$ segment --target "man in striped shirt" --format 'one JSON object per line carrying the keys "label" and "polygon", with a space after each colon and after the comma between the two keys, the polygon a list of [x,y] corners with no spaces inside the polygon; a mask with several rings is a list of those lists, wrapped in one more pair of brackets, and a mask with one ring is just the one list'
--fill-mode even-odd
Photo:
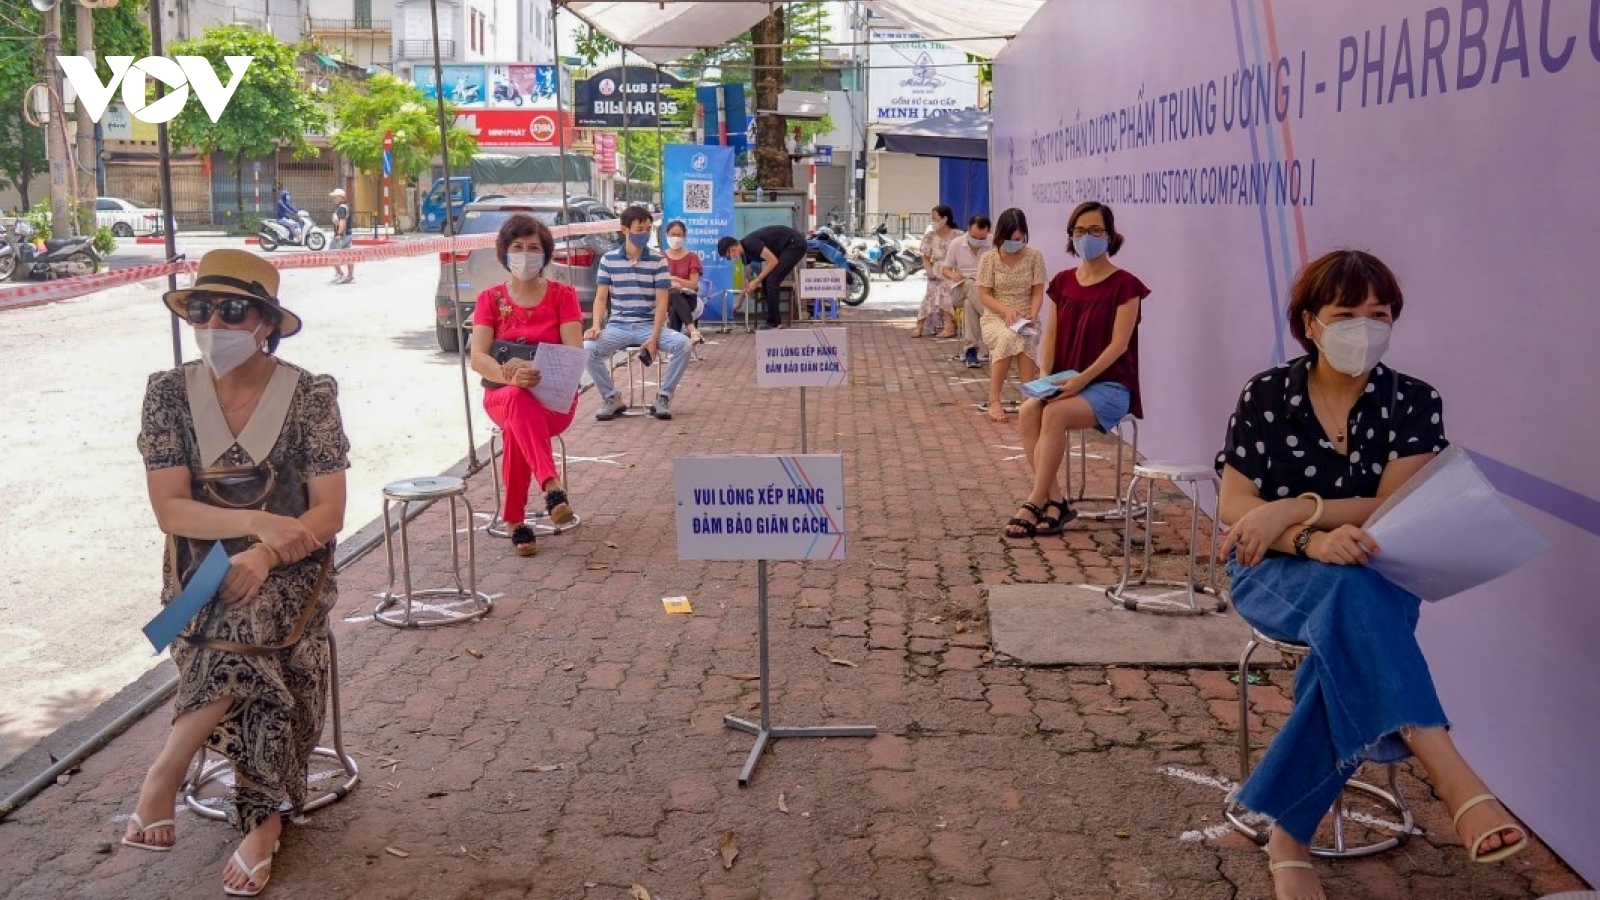
{"label": "man in striped shirt", "polygon": [[690,340],[680,332],[664,329],[668,314],[668,294],[671,282],[666,258],[648,247],[653,216],[644,206],[633,205],[622,211],[621,222],[627,241],[621,248],[603,256],[599,266],[592,327],[585,332],[585,348],[591,351],[587,371],[603,400],[595,419],[606,422],[614,419],[626,409],[616,390],[611,373],[614,354],[630,346],[640,346],[640,360],[648,367],[657,353],[665,351],[669,357],[666,374],[661,381],[649,414],[664,421],[672,418],[670,401],[690,359]]}

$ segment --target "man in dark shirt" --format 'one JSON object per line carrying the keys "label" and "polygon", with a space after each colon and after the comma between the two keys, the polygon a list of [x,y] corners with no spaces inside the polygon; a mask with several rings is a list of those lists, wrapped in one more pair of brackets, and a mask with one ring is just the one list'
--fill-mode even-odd
{"label": "man in dark shirt", "polygon": [[805,235],[795,229],[779,224],[758,229],[740,240],[730,236],[721,237],[718,244],[718,254],[738,265],[752,265],[760,261],[761,267],[760,273],[748,280],[744,291],[753,295],[758,286],[763,290],[766,328],[781,328],[780,309],[780,285],[789,274],[805,257],[807,247]]}

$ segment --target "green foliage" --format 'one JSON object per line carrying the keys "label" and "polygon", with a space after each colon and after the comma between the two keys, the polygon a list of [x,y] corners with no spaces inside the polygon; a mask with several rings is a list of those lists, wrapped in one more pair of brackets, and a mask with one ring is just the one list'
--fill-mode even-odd
{"label": "green foliage", "polygon": [[32,227],[34,239],[49,239],[54,237],[52,226],[52,212],[50,202],[47,198],[37,202],[32,206],[20,217]]}
{"label": "green foliage", "polygon": [[225,56],[250,56],[255,57],[222,116],[214,124],[200,103],[191,101],[172,122],[171,133],[175,145],[192,147],[206,154],[221,152],[232,156],[238,165],[244,158],[272,156],[280,145],[287,145],[298,155],[311,155],[314,151],[305,134],[326,128],[326,111],[310,96],[296,67],[295,51],[268,33],[247,26],[231,25],[211,29],[198,39],[176,43],[167,51],[170,56],[189,55],[206,57],[224,82],[230,77]]}
{"label": "green foliage", "polygon": [[[336,85],[332,92],[335,127],[330,146],[358,167],[369,170],[381,170],[384,134],[393,133],[392,161],[394,176],[412,182],[429,170],[432,158],[439,153],[440,141],[436,105],[428,101],[418,88],[391,75],[379,74],[359,84],[353,83]],[[477,141],[463,129],[452,127],[449,133],[450,165],[458,171],[466,166],[477,149]],[[453,115],[453,108],[446,103],[446,117]]]}
{"label": "green foliage", "polygon": [[[22,115],[23,97],[29,86],[44,79],[42,16],[27,3],[8,4],[0,16],[0,187],[13,186],[21,190],[48,170],[43,136],[39,129],[27,124]],[[150,36],[144,20],[147,0],[123,0],[116,7],[93,9],[96,55],[102,80],[111,77],[103,58],[108,55],[149,56]],[[62,53],[76,52],[76,10],[70,4],[62,4]]]}
{"label": "green foliage", "polygon": [[117,246],[117,239],[109,227],[96,227],[93,234],[93,245],[103,258],[114,252]]}
{"label": "green foliage", "polygon": [[590,26],[582,36],[576,41],[575,54],[585,60],[586,65],[590,67],[595,66],[598,58],[611,55],[619,52],[621,48],[619,44]]}

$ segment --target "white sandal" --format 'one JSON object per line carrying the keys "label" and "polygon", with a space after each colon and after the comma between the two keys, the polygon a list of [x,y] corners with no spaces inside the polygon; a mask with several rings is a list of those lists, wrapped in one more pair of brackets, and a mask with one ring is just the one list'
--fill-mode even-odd
{"label": "white sandal", "polygon": [[[1467,847],[1470,860],[1476,863],[1488,864],[1500,861],[1526,849],[1530,842],[1526,829],[1520,825],[1513,822],[1489,829],[1477,836]],[[1459,832],[1460,822],[1467,812],[1485,802],[1498,802],[1498,798],[1491,794],[1480,794],[1464,802],[1454,813],[1452,823],[1454,828]],[[1521,835],[1520,839],[1504,845],[1498,849],[1480,854],[1479,849],[1486,839],[1506,831],[1514,831]]]}
{"label": "white sandal", "polygon": [[269,882],[271,877],[270,867],[274,860],[276,854],[281,846],[281,842],[275,842],[272,853],[251,867],[237,849],[233,854],[232,861],[236,868],[245,873],[250,883],[254,883],[257,874],[264,868],[268,868],[267,878],[263,880],[252,890],[248,888],[238,889],[229,886],[224,882],[224,891],[227,896],[248,897],[255,897],[262,893]]}
{"label": "white sandal", "polygon": [[[135,826],[141,839],[145,837],[147,830],[165,827],[175,827],[175,819],[169,819],[157,821],[146,824],[142,821],[138,814],[134,813],[131,817],[131,821]],[[154,852],[170,852],[173,844],[161,845],[148,843],[142,840],[136,841],[125,835],[121,841],[122,845]]]}

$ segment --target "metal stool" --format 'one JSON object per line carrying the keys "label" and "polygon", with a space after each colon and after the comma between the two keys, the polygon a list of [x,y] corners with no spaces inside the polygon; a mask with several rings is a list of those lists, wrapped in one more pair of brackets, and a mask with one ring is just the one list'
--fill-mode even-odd
{"label": "metal stool", "polygon": [[[1332,845],[1313,841],[1309,853],[1320,858],[1345,859],[1374,855],[1398,847],[1408,839],[1414,828],[1414,818],[1399,789],[1396,764],[1385,764],[1387,790],[1366,782],[1350,780],[1343,790],[1365,795],[1378,807],[1401,818],[1395,834],[1385,839],[1351,846],[1346,839],[1346,822],[1353,817],[1346,809],[1345,795],[1341,794],[1332,807]],[[1310,648],[1306,645],[1274,640],[1255,630],[1241,657],[1238,671],[1240,727],[1239,749],[1241,785],[1252,770],[1249,730],[1249,663],[1255,651],[1264,645],[1281,653],[1287,668],[1292,671],[1310,654]],[[1268,839],[1266,832],[1245,821],[1246,814],[1231,797],[1224,805],[1224,816],[1235,828],[1258,844],[1265,845]]]}
{"label": "metal stool", "polygon": [[[343,799],[359,782],[359,769],[356,762],[343,748],[337,655],[335,637],[330,630],[328,638],[330,663],[329,696],[334,749],[319,747],[312,750],[312,756],[333,759],[340,768],[328,774],[308,773],[308,799],[294,814],[309,813]],[[231,792],[232,770],[230,761],[224,757],[208,762],[210,751],[202,745],[189,778],[184,781],[183,802],[193,812],[205,818],[216,820],[227,820],[227,813],[221,806]],[[206,785],[216,782],[224,789],[219,797],[205,798],[200,795]],[[333,787],[323,787],[318,784],[333,779]],[[317,796],[310,796],[313,791],[319,792]]]}
{"label": "metal stool", "polygon": [[[635,407],[643,396],[645,383],[645,373],[641,364],[636,383],[635,372],[635,364],[639,358],[640,345],[631,345],[624,348],[625,358],[624,365],[628,379],[628,407]],[[664,354],[659,347],[655,355],[656,383],[658,388],[664,376]]]}
{"label": "metal stool", "polygon": [[[1224,611],[1229,604],[1216,584],[1218,526],[1215,516],[1212,521],[1208,577],[1205,585],[1197,581],[1197,564],[1200,510],[1198,498],[1200,484],[1210,484],[1216,499],[1221,483],[1210,463],[1193,463],[1148,461],[1134,465],[1124,501],[1123,556],[1121,578],[1117,585],[1106,589],[1107,597],[1129,610],[1167,614],[1194,615]],[[1158,480],[1190,485],[1193,492],[1189,497],[1192,512],[1188,554],[1187,580],[1182,582],[1151,580],[1153,485]],[[1132,580],[1132,536],[1138,487],[1145,482],[1146,494],[1142,511],[1144,516],[1143,565],[1137,581]],[[1133,589],[1147,587],[1170,589],[1154,593],[1136,594]],[[1214,597],[1214,602],[1201,606],[1199,596]],[[1182,589],[1185,600],[1174,599],[1174,588]]]}
{"label": "metal stool", "polygon": [[[1080,518],[1101,521],[1117,518],[1126,518],[1128,511],[1124,491],[1124,455],[1128,458],[1128,470],[1138,463],[1139,421],[1129,414],[1115,425],[1116,451],[1115,489],[1111,494],[1087,496],[1087,464],[1088,452],[1087,430],[1069,431],[1069,444],[1063,462],[1066,478],[1066,497],[1078,512]],[[1073,494],[1073,470],[1070,437],[1075,432],[1079,438],[1077,458],[1079,475],[1077,493]],[[1081,503],[1111,503],[1104,509],[1083,509]],[[1131,443],[1123,439],[1122,432],[1125,425],[1131,430]],[[1134,516],[1142,515],[1146,510],[1141,505],[1131,509]]]}
{"label": "metal stool", "polygon": [[[509,538],[509,533],[502,518],[503,498],[500,468],[495,464],[495,458],[504,454],[502,430],[498,425],[490,429],[490,457],[489,462],[495,498],[494,511],[484,532],[496,537]],[[564,525],[556,525],[545,510],[537,510],[533,515],[533,521],[527,523],[537,534],[559,534],[576,528],[580,523],[580,517],[575,513],[572,519]],[[555,448],[559,451],[562,489],[568,484],[567,467],[567,454],[563,435],[555,435],[553,439]]]}
{"label": "metal stool", "polygon": [[[471,526],[474,519],[464,480],[453,476],[432,476],[393,482],[383,489],[384,538],[389,577],[387,590],[380,595],[373,616],[376,621],[396,627],[420,627],[453,624],[482,618],[493,608],[492,598],[476,589],[475,531]],[[414,589],[412,584],[407,524],[409,505],[414,502],[431,503],[438,500],[448,501],[450,514],[450,546],[454,587]],[[457,503],[465,509],[467,553],[467,582],[462,584],[460,561],[461,529]],[[400,552],[404,593],[394,593],[396,571],[392,536],[396,527],[400,536]],[[390,503],[397,503],[401,506],[397,526],[391,526]],[[418,599],[443,599],[443,604],[415,604]],[[403,612],[396,612],[393,608],[403,606]]]}
{"label": "metal stool", "polygon": [[[733,330],[733,318],[734,307],[742,291],[735,289],[726,289],[715,293],[721,300],[722,318],[718,320],[717,334],[730,334]],[[708,282],[703,282],[702,296],[711,297],[712,293]]]}

